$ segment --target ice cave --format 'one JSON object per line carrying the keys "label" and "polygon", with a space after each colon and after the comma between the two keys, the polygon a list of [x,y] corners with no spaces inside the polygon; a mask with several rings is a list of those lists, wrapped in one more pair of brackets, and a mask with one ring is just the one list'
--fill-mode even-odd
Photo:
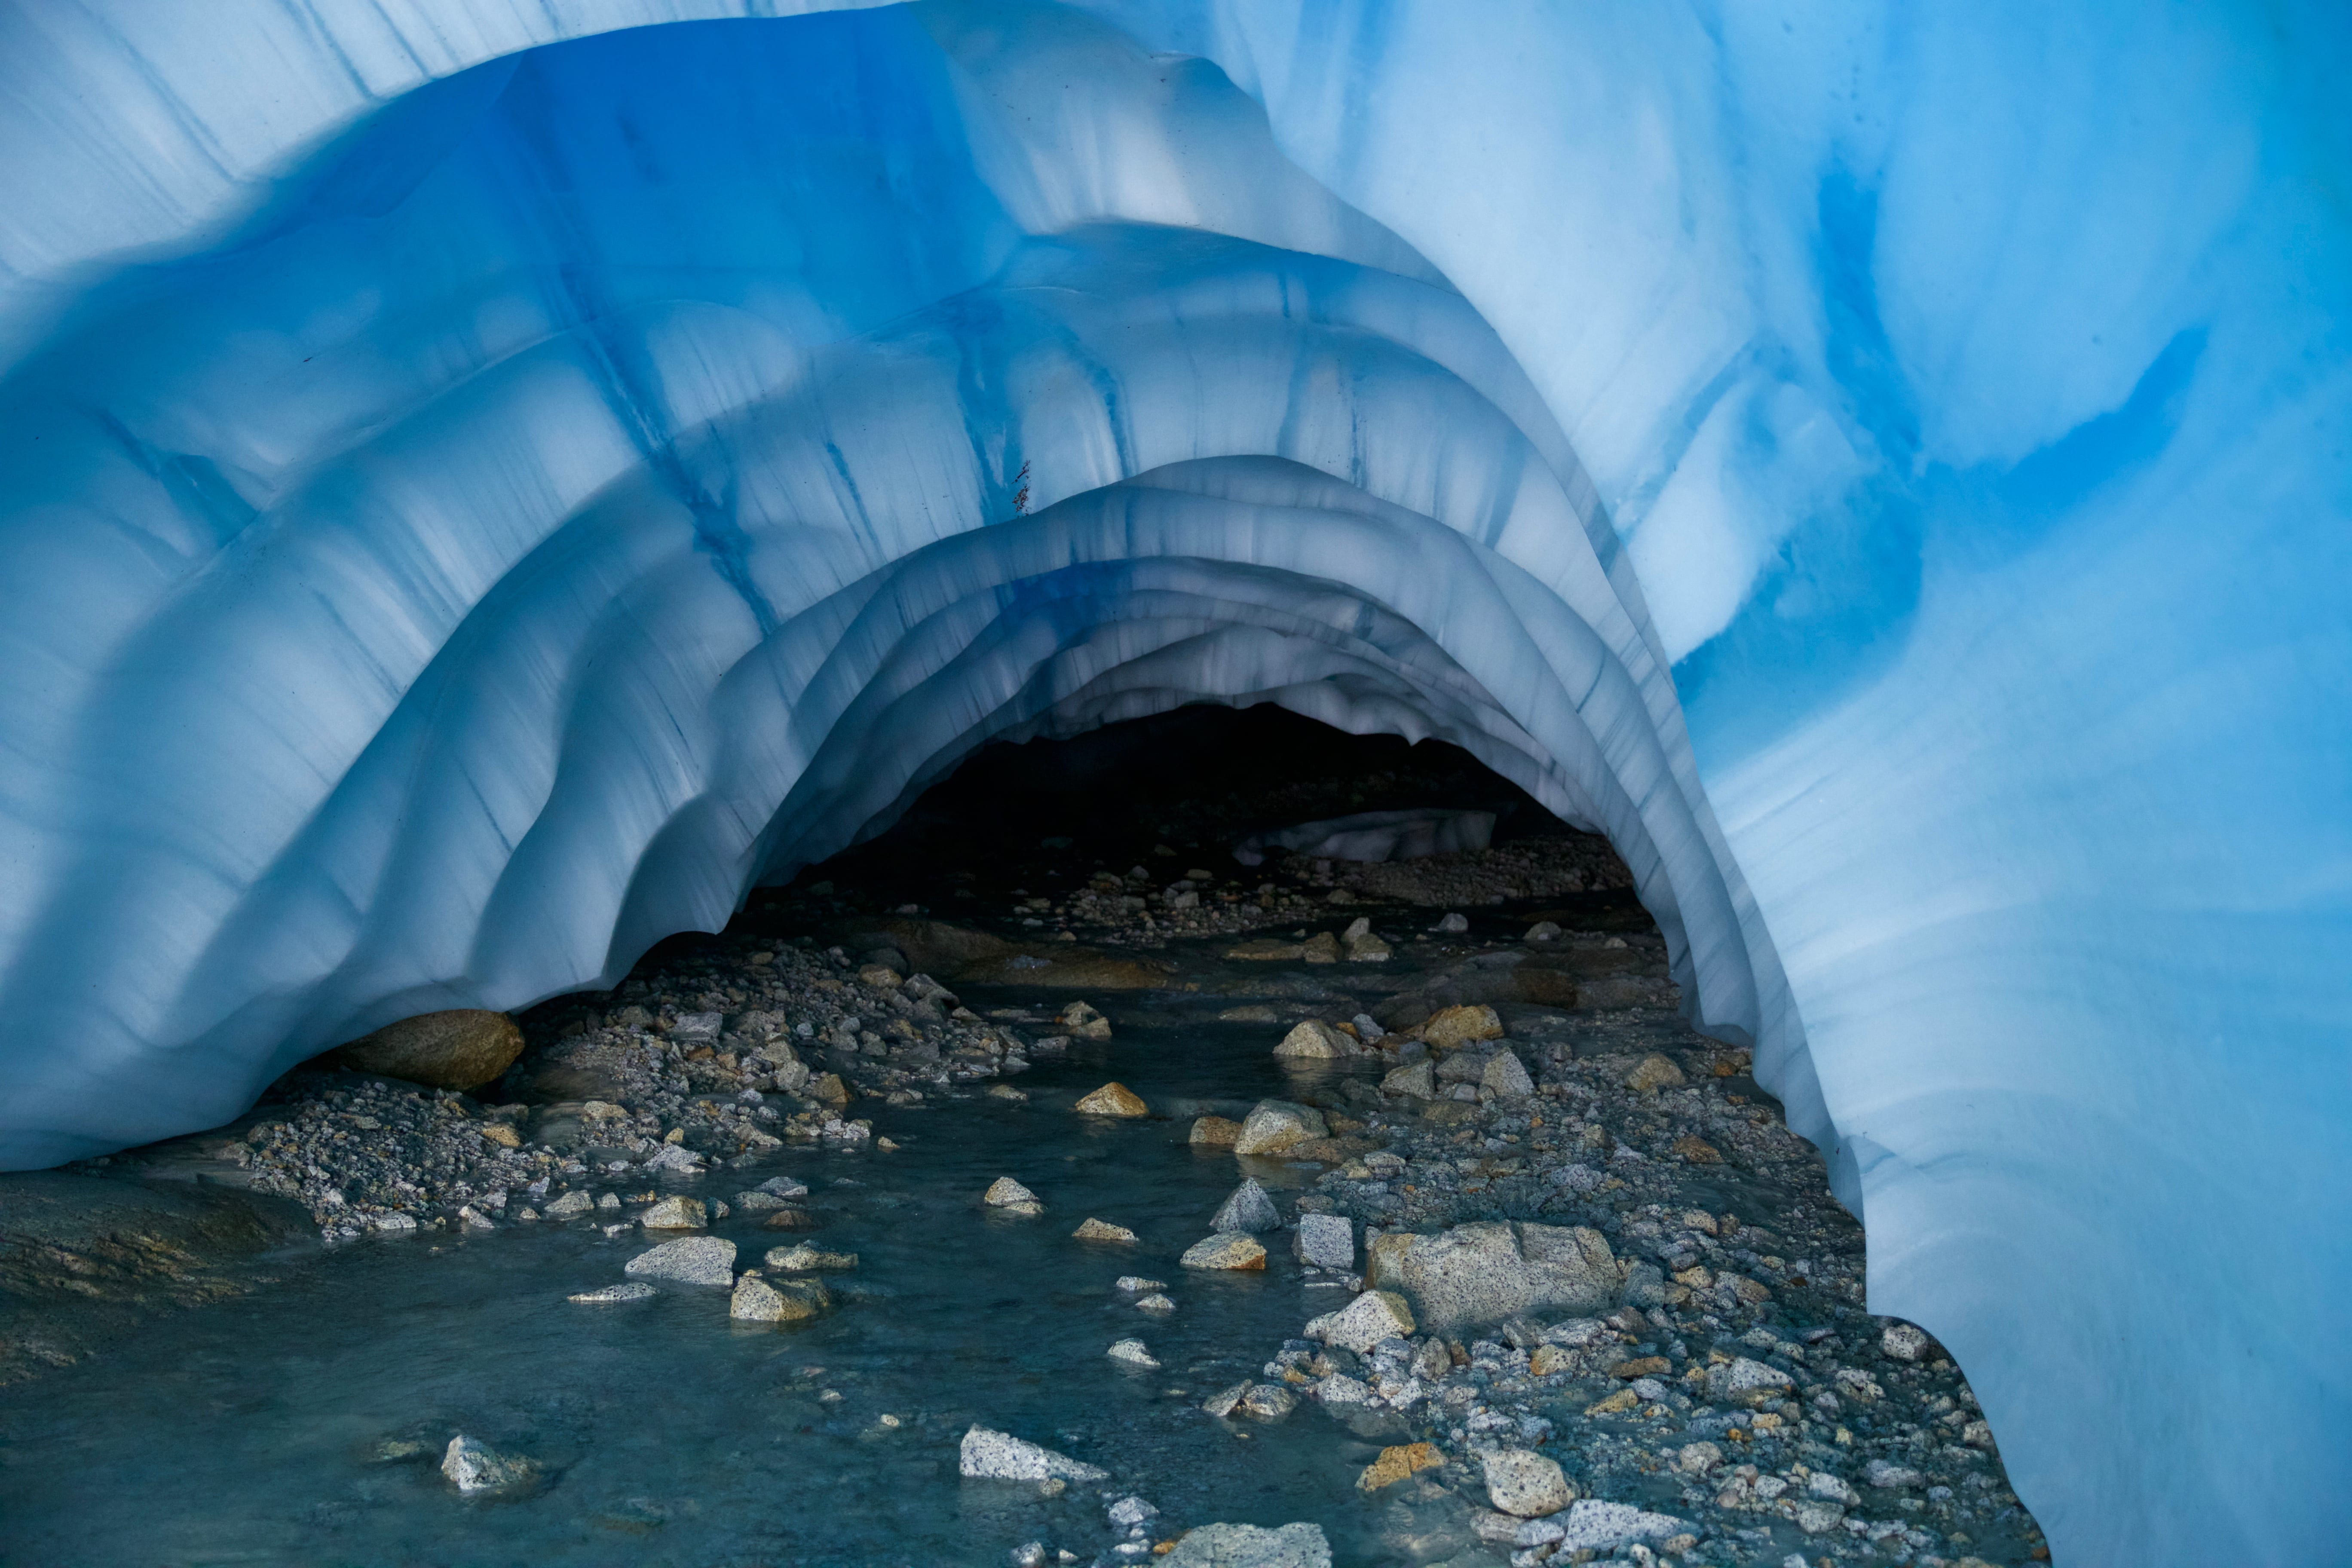
{"label": "ice cave", "polygon": [[2343,1461],[2352,1262],[2352,20],[2336,5],[1440,5],[1425,0],[562,0],[23,1],[0,24],[0,1167],[38,1172],[229,1123],[289,1068],[396,1019],[610,989],[673,933],[719,931],[762,889],[877,836],[987,746],[1069,737],[1205,703],[1278,708],[1347,733],[1445,742],[1622,857],[1694,1029],[1742,1050],[1866,1234],[1868,1310],[1921,1325],[1962,1367],[2058,1563],[2326,1563],[2352,1550]]}

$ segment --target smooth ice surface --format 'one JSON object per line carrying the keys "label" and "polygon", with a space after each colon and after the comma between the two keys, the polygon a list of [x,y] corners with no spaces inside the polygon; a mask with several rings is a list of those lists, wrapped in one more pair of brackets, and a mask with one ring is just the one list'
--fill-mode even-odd
{"label": "smooth ice surface", "polygon": [[662,933],[720,922],[747,889],[872,831],[985,739],[1064,732],[1190,700],[1276,701],[1347,728],[1449,738],[1622,847],[1704,1026],[1745,1039],[1871,1230],[1873,1307],[1925,1322],[1960,1353],[2061,1562],[2321,1561],[2352,1528],[2333,1458],[2344,1423],[2352,927],[2352,215],[2341,7],[1555,6],[1120,0],[844,11],[609,0],[522,7],[35,0],[0,17],[0,1159],[34,1166],[222,1120],[288,1063],[406,1012],[529,1000],[615,975]]}

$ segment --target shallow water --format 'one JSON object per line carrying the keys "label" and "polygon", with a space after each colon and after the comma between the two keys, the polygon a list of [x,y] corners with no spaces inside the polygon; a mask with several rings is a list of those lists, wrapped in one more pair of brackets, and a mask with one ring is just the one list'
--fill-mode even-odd
{"label": "shallow water", "polygon": [[[1227,1426],[1197,1409],[1207,1394],[1249,1376],[1310,1315],[1345,1304],[1344,1291],[1307,1287],[1276,1237],[1264,1275],[1188,1274],[1175,1264],[1238,1179],[1235,1159],[1187,1147],[1188,1115],[1114,1123],[1072,1114],[1073,1096],[1117,1077],[1160,1110],[1189,1097],[1250,1100],[1296,1084],[1267,1056],[1264,1027],[1181,1022],[1183,1003],[1155,1027],[1122,1027],[1118,1038],[1014,1079],[1034,1098],[1024,1106],[977,1098],[896,1110],[861,1102],[898,1153],[785,1152],[682,1189],[722,1198],[778,1173],[805,1180],[824,1228],[807,1238],[766,1229],[740,1212],[713,1228],[740,1246],[739,1268],[799,1238],[861,1255],[856,1273],[831,1276],[840,1310],[803,1329],[731,1324],[724,1289],[674,1287],[654,1300],[600,1308],[567,1303],[566,1294],[613,1282],[649,1238],[545,1225],[364,1243],[288,1260],[282,1284],[243,1301],[156,1320],[141,1341],[10,1393],[0,1411],[0,1561],[14,1568],[55,1564],[1002,1564],[1014,1545],[1036,1538],[1089,1559],[1118,1538],[1104,1521],[1104,1498],[1138,1493],[1162,1510],[1157,1535],[1211,1521],[1321,1522],[1341,1563],[1386,1562],[1352,1481],[1376,1447],[1306,1405],[1282,1424]],[[961,1480],[956,1445],[975,1420],[1109,1468],[1113,1480],[1044,1500],[1032,1486]],[[441,1448],[460,1431],[543,1465],[545,1483],[519,1499],[462,1500],[437,1472]],[[978,1194],[1003,1173],[1036,1189],[1048,1212],[1028,1221],[982,1211]],[[1129,1272],[1165,1280],[1180,1310],[1165,1319],[1139,1311],[1111,1283]],[[1091,1214],[1137,1231],[1135,1245],[1081,1244],[1068,1233]],[[1122,1337],[1142,1338],[1163,1369],[1129,1372],[1104,1352]],[[387,1438],[425,1446],[405,1461],[374,1457]]]}

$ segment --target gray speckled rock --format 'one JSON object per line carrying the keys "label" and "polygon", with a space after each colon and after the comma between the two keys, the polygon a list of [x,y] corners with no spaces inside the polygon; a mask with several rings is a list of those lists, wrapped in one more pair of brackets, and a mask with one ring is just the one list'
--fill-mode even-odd
{"label": "gray speckled rock", "polygon": [[1218,1210],[1212,1223],[1213,1231],[1223,1233],[1259,1234],[1279,1228],[1281,1222],[1279,1214],[1270,1196],[1255,1178],[1244,1180]]}
{"label": "gray speckled rock", "polygon": [[1536,1518],[1559,1512],[1574,1501],[1574,1492],[1559,1464],[1545,1456],[1520,1450],[1502,1450],[1489,1455],[1485,1461],[1485,1478],[1488,1496],[1496,1510],[1520,1518]]}
{"label": "gray speckled rock", "polygon": [[1661,1541],[1684,1531],[1690,1527],[1679,1519],[1646,1511],[1628,1504],[1585,1500],[1573,1503],[1563,1520],[1564,1533],[1558,1549],[1562,1553],[1581,1550],[1607,1551],[1636,1542]]}
{"label": "gray speckled rock", "polygon": [[664,1243],[629,1260],[624,1271],[633,1278],[670,1280],[684,1283],[726,1286],[733,1284],[733,1266],[738,1247],[733,1242],[712,1237],[691,1237]]}
{"label": "gray speckled rock", "polygon": [[1497,1099],[1516,1099],[1534,1095],[1535,1084],[1516,1054],[1507,1048],[1497,1052],[1488,1059],[1481,1076],[1481,1087],[1491,1091]]}
{"label": "gray speckled rock", "polygon": [[965,1434],[960,1448],[960,1472],[964,1478],[1016,1480],[1062,1479],[1066,1481],[1090,1482],[1108,1479],[1108,1472],[1006,1434],[974,1425]]}
{"label": "gray speckled rock", "polygon": [[452,1437],[441,1466],[442,1472],[461,1493],[475,1494],[511,1490],[527,1485],[538,1476],[539,1467],[530,1459],[502,1455],[478,1440],[462,1435]]}
{"label": "gray speckled rock", "polygon": [[1212,1523],[1190,1531],[1162,1561],[1166,1568],[1330,1568],[1332,1558],[1328,1542],[1318,1525],[1301,1522],[1268,1529],[1244,1524]]}
{"label": "gray speckled rock", "polygon": [[1328,1125],[1320,1112],[1303,1105],[1267,1099],[1255,1105],[1244,1121],[1242,1131],[1234,1147],[1237,1155],[1277,1153],[1302,1142],[1328,1136]]}
{"label": "gray speckled rock", "polygon": [[1446,1331],[1475,1324],[1496,1322],[1515,1313],[1547,1310],[1595,1311],[1615,1304],[1622,1287],[1606,1237],[1591,1229],[1484,1221],[1377,1250],[1374,1278],[1367,1282],[1404,1292],[1423,1327]]}
{"label": "gray speckled rock", "polygon": [[571,1295],[566,1299],[571,1302],[587,1304],[611,1304],[652,1299],[657,1292],[654,1286],[639,1281],[632,1281]]}
{"label": "gray speckled rock", "polygon": [[1347,1216],[1339,1215],[1302,1214],[1298,1218],[1295,1241],[1297,1255],[1302,1262],[1319,1268],[1342,1270],[1353,1268],[1355,1249],[1352,1222]]}

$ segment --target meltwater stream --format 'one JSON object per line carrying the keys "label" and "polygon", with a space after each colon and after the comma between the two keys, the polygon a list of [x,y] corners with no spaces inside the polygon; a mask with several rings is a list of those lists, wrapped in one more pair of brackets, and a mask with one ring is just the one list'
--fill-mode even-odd
{"label": "meltwater stream", "polygon": [[[1025,1104],[977,1097],[871,1113],[898,1152],[793,1152],[681,1188],[720,1198],[781,1173],[807,1182],[821,1247],[860,1256],[856,1272],[831,1276],[838,1310],[801,1329],[731,1323],[724,1289],[669,1287],[649,1302],[572,1305],[567,1294],[621,1280],[625,1261],[659,1238],[546,1224],[368,1243],[287,1259],[281,1285],[238,1302],[156,1321],[140,1341],[16,1393],[0,1408],[0,1501],[9,1564],[996,1564],[1030,1539],[1091,1559],[1113,1541],[1102,1496],[1140,1495],[1162,1510],[1160,1536],[1209,1521],[1322,1523],[1341,1563],[1382,1560],[1351,1483],[1377,1446],[1351,1439],[1309,1405],[1285,1422],[1234,1428],[1202,1413],[1202,1398],[1246,1376],[1307,1316],[1345,1302],[1343,1291],[1307,1287],[1284,1246],[1271,1246],[1265,1274],[1190,1273],[1176,1263],[1238,1179],[1233,1155],[1188,1147],[1189,1100],[1245,1101],[1297,1084],[1267,1056],[1262,1029],[1189,1021],[1175,998],[1169,1016],[1024,1075]],[[1046,1500],[1032,1486],[960,1479],[956,1445],[976,1421],[1108,1468],[1112,1480]],[[545,1483],[525,1497],[467,1500],[436,1468],[444,1445],[458,1432],[540,1462]],[[1152,1119],[1115,1122],[1073,1114],[1072,1098],[1114,1077],[1146,1097]],[[739,1210],[712,1227],[740,1247],[740,1265],[796,1239]],[[983,1210],[981,1191],[1007,1173],[1036,1190],[1046,1214],[1023,1220]],[[1178,1310],[1153,1318],[1112,1283],[1129,1273],[1165,1280]],[[1089,1215],[1134,1229],[1134,1245],[1085,1244],[1068,1234]],[[1105,1353],[1124,1337],[1142,1338],[1162,1370],[1134,1373]],[[1245,1161],[1264,1182],[1307,1173]]]}

